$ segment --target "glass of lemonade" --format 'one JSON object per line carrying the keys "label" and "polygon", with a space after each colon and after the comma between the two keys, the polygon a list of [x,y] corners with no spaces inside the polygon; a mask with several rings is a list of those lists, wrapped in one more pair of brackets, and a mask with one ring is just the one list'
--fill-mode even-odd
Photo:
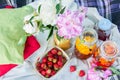
{"label": "glass of lemonade", "polygon": [[96,48],[97,48],[96,43],[98,39],[98,36],[95,30],[91,28],[88,28],[84,29],[84,30],[81,36],[80,36],[76,38],[75,47],[75,53],[76,57],[83,60],[88,58],[95,52]]}

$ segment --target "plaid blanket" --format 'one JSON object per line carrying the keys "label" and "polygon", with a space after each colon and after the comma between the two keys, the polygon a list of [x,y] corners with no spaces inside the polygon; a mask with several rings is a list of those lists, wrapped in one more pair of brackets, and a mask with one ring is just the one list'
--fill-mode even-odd
{"label": "plaid blanket", "polygon": [[16,7],[20,7],[32,2],[37,1],[35,0],[0,0],[0,8],[2,8],[6,5],[8,5]]}
{"label": "plaid blanket", "polygon": [[[115,24],[118,26],[119,32],[120,30],[120,0],[74,0],[79,6],[94,7],[96,7],[98,10],[101,16],[105,16],[104,17],[109,19],[110,20]],[[37,1],[35,0],[0,0],[0,8],[2,8],[6,5],[9,5],[15,7],[20,7],[25,5],[34,1]]]}
{"label": "plaid blanket", "polygon": [[118,26],[119,32],[120,30],[120,0],[75,0],[76,3],[80,6],[92,7],[96,7],[101,16],[102,16],[110,20],[115,24]]}

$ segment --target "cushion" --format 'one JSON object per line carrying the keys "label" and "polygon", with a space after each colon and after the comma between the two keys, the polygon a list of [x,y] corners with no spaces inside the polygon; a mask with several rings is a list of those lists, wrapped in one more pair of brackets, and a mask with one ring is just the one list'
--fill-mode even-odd
{"label": "cushion", "polygon": [[23,21],[24,17],[25,16],[33,12],[33,8],[29,6],[25,6],[21,8],[11,9],[1,9],[0,12],[0,64],[11,64],[11,63],[15,64],[19,64],[23,63],[23,55],[24,45],[20,46],[17,45],[18,42],[21,37],[25,35],[25,33],[23,29],[23,25],[24,25]]}

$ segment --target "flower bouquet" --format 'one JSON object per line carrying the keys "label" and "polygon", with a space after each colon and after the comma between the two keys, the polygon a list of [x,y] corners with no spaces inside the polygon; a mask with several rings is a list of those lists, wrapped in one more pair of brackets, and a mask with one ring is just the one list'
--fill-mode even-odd
{"label": "flower bouquet", "polygon": [[[83,21],[85,17],[87,10],[87,8],[83,7],[82,6],[80,11],[80,9],[72,10],[68,9],[67,6],[63,5],[63,4],[65,0],[44,0],[46,1],[42,1],[40,5],[38,6],[37,10],[32,13],[33,14],[27,15],[24,19],[24,25],[23,29],[24,29],[27,35],[24,36],[26,36],[33,35],[38,32],[40,31],[43,32],[46,30],[49,30],[49,34],[47,40],[49,40],[49,38],[53,35],[54,31],[56,31],[56,35],[58,40],[64,39],[68,39],[67,40],[75,37],[80,35],[81,34],[83,29],[82,24]],[[24,42],[25,41],[25,37],[21,38],[20,42],[19,42],[20,44]]]}

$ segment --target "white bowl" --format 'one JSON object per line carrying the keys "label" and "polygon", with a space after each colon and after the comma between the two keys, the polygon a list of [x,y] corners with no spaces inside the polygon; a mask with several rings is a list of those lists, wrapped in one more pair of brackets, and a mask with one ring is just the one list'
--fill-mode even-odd
{"label": "white bowl", "polygon": [[[56,77],[57,75],[61,75],[60,74],[68,63],[70,59],[66,52],[64,51],[60,48],[56,46],[54,47],[49,48],[46,52],[45,50],[45,54],[43,54],[43,55],[38,57],[35,62],[34,65],[35,71],[36,71],[38,75],[40,75],[40,78],[41,76],[44,80],[48,79],[51,79],[52,77],[52,79]],[[46,56],[46,55],[52,48],[56,48],[61,51],[62,51],[63,55],[66,59],[66,62],[60,70],[58,70],[58,72],[54,75],[49,78],[44,77],[41,73],[39,73],[37,69],[36,68],[36,64],[37,62],[42,60],[42,58]]]}

